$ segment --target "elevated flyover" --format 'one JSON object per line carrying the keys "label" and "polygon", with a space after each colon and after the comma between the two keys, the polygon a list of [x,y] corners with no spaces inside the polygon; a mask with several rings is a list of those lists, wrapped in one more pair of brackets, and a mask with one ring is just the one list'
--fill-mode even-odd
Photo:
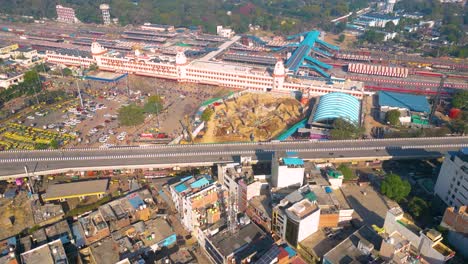
{"label": "elevated flyover", "polygon": [[439,157],[451,150],[457,150],[462,147],[468,147],[468,137],[444,137],[442,138],[417,138],[323,141],[264,142],[260,143],[199,144],[195,145],[172,145],[141,147],[126,147],[91,149],[74,149],[0,152],[0,178],[15,177],[23,177],[29,175],[43,175],[67,172],[71,170],[97,170],[127,168],[141,168],[179,166],[195,166],[206,165],[237,160],[239,156],[250,156],[254,160],[269,161],[273,152],[278,151],[293,151],[306,160],[362,160],[416,158]]}

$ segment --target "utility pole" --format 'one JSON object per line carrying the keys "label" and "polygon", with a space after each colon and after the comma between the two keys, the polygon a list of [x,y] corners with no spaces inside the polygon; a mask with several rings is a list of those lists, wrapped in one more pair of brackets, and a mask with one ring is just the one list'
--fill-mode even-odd
{"label": "utility pole", "polygon": [[78,96],[79,96],[81,107],[84,108],[83,98],[82,97],[80,87],[79,89],[78,79],[75,80],[78,92]]}

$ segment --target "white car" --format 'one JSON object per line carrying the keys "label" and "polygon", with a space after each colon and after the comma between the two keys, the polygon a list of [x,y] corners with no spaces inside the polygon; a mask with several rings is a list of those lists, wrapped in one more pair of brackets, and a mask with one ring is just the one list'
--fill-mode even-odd
{"label": "white car", "polygon": [[34,120],[36,118],[33,116],[27,116],[27,119]]}

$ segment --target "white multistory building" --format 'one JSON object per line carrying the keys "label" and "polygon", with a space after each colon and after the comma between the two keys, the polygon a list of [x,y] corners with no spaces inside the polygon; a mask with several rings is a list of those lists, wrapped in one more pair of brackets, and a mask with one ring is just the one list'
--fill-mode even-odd
{"label": "white multistory building", "polygon": [[107,25],[111,24],[110,14],[109,9],[110,11],[110,6],[107,4],[101,4],[100,7],[101,13],[102,11],[103,22],[106,26]]}
{"label": "white multistory building", "polygon": [[304,161],[297,157],[295,153],[286,153],[283,157],[280,153],[275,153],[272,160],[272,174],[271,178],[272,186],[279,189],[289,187],[295,186],[299,187],[303,185],[305,172],[304,165]]}
{"label": "white multistory building", "polygon": [[468,204],[468,148],[464,148],[459,151],[454,153],[450,153],[446,156],[442,166],[435,185],[434,192],[448,205],[457,208]]}
{"label": "white multistory building", "polygon": [[397,0],[387,0],[386,3],[384,12],[387,13],[392,13]]}
{"label": "white multistory building", "polygon": [[303,240],[317,231],[319,227],[320,217],[320,209],[316,202],[315,196],[308,186],[304,186],[288,195],[273,207],[272,218],[272,230],[290,244],[296,246]]}

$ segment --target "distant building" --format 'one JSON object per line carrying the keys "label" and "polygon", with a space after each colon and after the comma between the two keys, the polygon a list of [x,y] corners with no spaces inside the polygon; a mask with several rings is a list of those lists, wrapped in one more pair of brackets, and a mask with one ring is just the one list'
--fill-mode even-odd
{"label": "distant building", "polygon": [[0,43],[0,54],[8,54],[13,51],[19,48],[19,45],[16,43]]}
{"label": "distant building", "polygon": [[69,263],[62,243],[60,239],[57,240],[30,250],[21,254],[21,263],[26,264],[42,264],[46,263],[51,264],[65,264]]}
{"label": "distant building", "polygon": [[100,7],[100,9],[102,13],[103,22],[106,26],[107,25],[111,24],[110,14],[109,9],[110,11],[110,6],[107,4],[101,4]]}
{"label": "distant building", "polygon": [[219,25],[217,27],[217,35],[222,36],[220,37],[230,38],[234,36],[235,34],[235,33],[232,29],[228,28],[223,28],[223,26]]}
{"label": "distant building", "polygon": [[64,7],[60,5],[56,5],[57,19],[57,21],[67,23],[77,23],[80,21],[76,18],[75,14],[75,10],[72,8]]}
{"label": "distant building", "polygon": [[447,153],[441,168],[433,191],[449,206],[454,206],[456,210],[462,206],[468,205],[468,148],[462,148],[460,151]]}
{"label": "distant building", "polygon": [[464,3],[467,1],[465,0],[438,0],[442,3]]}
{"label": "distant building", "polygon": [[171,32],[175,31],[175,27],[172,25],[153,24],[151,24],[153,23],[144,23],[140,28],[144,30],[150,30],[162,32],[168,31],[166,32]]}
{"label": "distant building", "polygon": [[271,168],[272,173],[271,180],[272,186],[278,189],[288,187],[295,186],[299,187],[303,185],[304,181],[305,172],[304,165],[304,161],[297,157],[297,153],[291,152],[282,153],[276,152],[273,156]]}
{"label": "distant building", "polygon": [[398,25],[400,18],[386,14],[378,13],[367,13],[361,15],[356,19],[353,22],[353,24],[365,27],[375,27],[384,28],[385,26],[388,22],[392,22],[395,26]]}
{"label": "distant building", "polygon": [[22,73],[11,71],[7,72],[0,73],[0,87],[6,89],[13,85],[19,84],[20,83],[24,81],[24,74]]}
{"label": "distant building", "polygon": [[364,226],[336,245],[333,249],[329,251],[323,256],[322,261],[323,264],[331,264],[354,263],[382,263],[377,261],[382,239],[374,230],[367,226]]}
{"label": "distant building", "polygon": [[316,202],[316,195],[310,190],[309,186],[304,186],[299,189],[289,194],[277,204],[273,206],[272,219],[272,227],[273,231],[290,244],[294,246],[298,246],[298,243],[317,231],[319,227],[320,215],[320,209]]}
{"label": "distant building", "polygon": [[386,13],[391,13],[393,12],[394,6],[397,0],[386,0],[386,3],[384,11]]}

